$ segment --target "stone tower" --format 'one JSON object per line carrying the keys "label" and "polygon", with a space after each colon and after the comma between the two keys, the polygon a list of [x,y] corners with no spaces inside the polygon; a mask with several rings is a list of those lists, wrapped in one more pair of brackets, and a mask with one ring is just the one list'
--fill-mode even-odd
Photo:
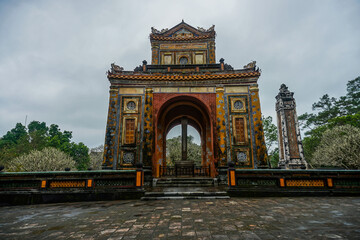
{"label": "stone tower", "polygon": [[307,164],[304,158],[303,147],[297,117],[295,100],[293,96],[294,93],[289,91],[287,86],[283,83],[279,89],[280,91],[276,98],[276,102],[277,122],[278,130],[279,152],[279,167],[287,169],[307,169]]}

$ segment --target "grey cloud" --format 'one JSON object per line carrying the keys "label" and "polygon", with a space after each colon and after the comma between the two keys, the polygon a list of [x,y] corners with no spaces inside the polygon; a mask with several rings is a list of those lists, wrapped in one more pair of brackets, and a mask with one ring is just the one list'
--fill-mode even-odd
{"label": "grey cloud", "polygon": [[358,27],[360,7],[359,1],[265,1],[188,1],[174,2],[170,5],[169,1],[1,1],[0,9],[0,135],[4,134],[19,122],[24,122],[26,114],[30,120],[45,121],[49,124],[56,123],[63,129],[72,130],[75,141],[81,141],[91,147],[103,144],[106,121],[109,85],[105,73],[113,61],[130,71],[144,59],[150,61],[150,45],[148,37],[152,26],[159,28],[169,28],[177,24],[183,19],[192,26],[210,27],[213,23],[217,32],[216,51],[217,60],[222,57],[235,68],[240,68],[251,60],[256,60],[263,73],[259,82],[263,114],[275,117],[274,105],[277,92],[281,83],[286,83],[295,94],[299,114],[311,110],[311,104],[326,93],[336,97],[345,94],[346,82],[359,76],[360,56],[360,31]]}

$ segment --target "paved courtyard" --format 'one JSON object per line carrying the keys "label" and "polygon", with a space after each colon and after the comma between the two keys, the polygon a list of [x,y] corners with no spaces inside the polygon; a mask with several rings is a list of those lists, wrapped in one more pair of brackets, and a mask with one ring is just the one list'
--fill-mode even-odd
{"label": "paved courtyard", "polygon": [[131,200],[104,202],[89,202],[22,206],[0,207],[0,239],[217,239],[221,240],[228,239],[360,239],[360,198],[348,197],[327,198],[323,197],[303,198],[240,198],[205,200],[184,200],[150,201]]}

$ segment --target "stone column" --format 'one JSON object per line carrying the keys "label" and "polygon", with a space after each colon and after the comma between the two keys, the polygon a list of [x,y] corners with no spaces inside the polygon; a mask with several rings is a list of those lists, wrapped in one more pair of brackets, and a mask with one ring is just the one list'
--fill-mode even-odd
{"label": "stone column", "polygon": [[215,41],[212,41],[208,44],[210,45],[209,48],[209,62],[207,63],[214,64],[216,63],[215,50]]}
{"label": "stone column", "polygon": [[254,160],[257,160],[256,164],[258,169],[259,168],[267,168],[269,167],[268,162],[267,150],[266,149],[262,119],[259,94],[259,89],[257,84],[250,86],[249,91],[250,89],[250,93],[251,109],[249,109],[252,119],[254,127],[255,147],[254,145],[256,152],[256,156]]}
{"label": "stone column", "polygon": [[154,65],[158,65],[159,63],[159,44],[154,43],[150,44],[153,46],[151,46],[152,50],[152,60],[151,64]]}
{"label": "stone column", "polygon": [[223,87],[216,87],[216,121],[217,139],[216,144],[217,142],[217,146],[219,161],[218,166],[227,166],[226,137],[226,131],[225,112],[225,108],[224,89]]}
{"label": "stone column", "polygon": [[154,135],[153,114],[153,89],[151,88],[146,88],[145,92],[145,96],[144,117],[144,131],[143,140],[144,144],[143,151],[143,163],[145,167],[151,167],[152,165],[152,159],[154,152]]}
{"label": "stone column", "polygon": [[110,88],[109,95],[109,102],[108,115],[106,131],[105,137],[104,152],[104,157],[102,165],[103,170],[104,169],[116,169],[117,161],[116,163],[117,157],[117,148],[116,144],[117,140],[116,135],[117,117],[118,96],[118,89]]}
{"label": "stone column", "polygon": [[279,89],[280,91],[276,98],[276,102],[277,120],[278,130],[279,152],[279,161],[278,166],[282,168],[289,169],[305,169],[308,167],[304,157],[303,149],[299,127],[298,122],[296,111],[296,105],[295,100],[293,96],[294,93],[289,91],[287,86],[283,83]]}
{"label": "stone column", "polygon": [[184,118],[181,119],[182,135],[182,161],[186,161],[187,159],[187,129],[188,119],[184,117]]}

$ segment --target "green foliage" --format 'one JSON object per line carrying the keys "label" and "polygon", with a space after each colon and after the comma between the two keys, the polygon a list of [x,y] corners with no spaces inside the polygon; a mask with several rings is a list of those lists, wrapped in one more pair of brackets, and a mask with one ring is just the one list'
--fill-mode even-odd
{"label": "green foliage", "polygon": [[331,129],[328,129],[324,132],[318,147],[314,153],[312,159],[311,164],[316,167],[339,167],[349,169],[360,169],[360,129],[349,125],[345,125],[343,126],[337,126]]}
{"label": "green foliage", "polygon": [[0,165],[10,165],[13,159],[14,159],[25,154],[29,154],[32,150],[41,150],[47,147],[50,147],[58,149],[67,154],[75,160],[77,169],[80,170],[84,170],[88,168],[90,161],[88,153],[89,149],[82,143],[78,143],[71,142],[72,134],[70,131],[61,131],[58,125],[53,124],[47,127],[45,122],[33,121],[29,123],[27,128],[20,123],[16,124],[15,128],[7,132],[0,140]]}
{"label": "green foliage", "polygon": [[340,97],[339,101],[338,101],[340,106],[341,106],[343,113],[343,115],[350,115],[358,113],[360,113],[360,77],[355,78],[357,79],[352,80],[347,83],[347,92],[346,96]]}
{"label": "green foliage", "polygon": [[319,111],[315,114],[316,113],[305,113],[301,115],[300,115],[298,119],[303,122],[303,127],[306,128],[315,126],[320,126],[327,123],[330,119],[340,116],[341,112],[339,105],[334,97],[330,98],[328,94],[325,94],[324,96],[320,98],[320,100],[312,105],[312,110],[315,111]]}
{"label": "green foliage", "polygon": [[328,126],[326,125],[322,126],[320,126],[308,132],[306,137],[303,140],[303,146],[305,158],[307,161],[311,163],[311,160],[314,153],[319,145],[322,138],[323,133],[328,129]]}
{"label": "green foliage", "polygon": [[270,163],[272,168],[276,168],[278,166],[279,158],[279,150],[280,149],[276,148],[270,152],[272,153],[270,154],[269,155]]}
{"label": "green foliage", "polygon": [[[315,113],[306,113],[300,116],[299,119],[302,123],[303,128],[311,128],[305,134],[306,136],[303,140],[304,152],[306,160],[311,164],[315,166],[320,165],[315,162],[319,162],[321,155],[316,155],[317,157],[315,161],[315,153],[320,151],[320,149],[326,145],[322,144],[325,132],[330,131],[336,127],[349,125],[360,129],[360,77],[356,78],[357,79],[352,80],[347,83],[347,95],[342,96],[338,99],[332,97],[331,99],[326,93],[318,102],[313,104],[313,110],[318,111]],[[342,135],[335,135],[332,137],[339,138],[335,141],[342,141]],[[335,164],[335,161],[328,161],[332,163]],[[338,167],[338,165],[334,165],[334,167]]]}
{"label": "green foliage", "polygon": [[[167,165],[169,166],[173,166],[176,161],[181,161],[182,154],[181,151],[181,136],[179,136],[171,139],[167,139],[166,144],[166,149]],[[187,154],[188,160],[194,161],[196,165],[200,166],[202,161],[201,156],[201,146],[200,146],[195,143],[193,143],[193,138],[191,135],[187,137]]]}
{"label": "green foliage", "polygon": [[265,117],[266,116],[262,116],[263,120],[263,126],[265,139],[265,143],[268,150],[272,148],[274,144],[276,145],[278,141],[277,128],[273,123],[272,120],[273,120],[271,116]]}
{"label": "green foliage", "polygon": [[278,141],[277,127],[273,124],[271,115],[267,117],[263,116],[262,115],[263,121],[263,125],[265,140],[266,147],[268,152],[268,156],[270,160],[270,163],[272,167],[276,167],[278,166],[279,156],[279,152],[278,148],[274,148],[274,145],[277,145]]}
{"label": "green foliage", "polygon": [[22,123],[17,123],[15,127],[6,133],[1,139],[0,144],[0,148],[2,148],[6,146],[18,143],[22,138],[26,137],[27,134],[26,127],[21,124]]}
{"label": "green foliage", "polygon": [[[346,96],[343,96],[338,99],[331,97],[327,94],[320,98],[320,100],[312,105],[312,110],[318,112],[314,113],[305,113],[299,116],[299,119],[302,123],[303,128],[314,128],[328,124],[332,119],[345,116],[355,115],[360,113],[360,77],[352,80],[347,83],[347,92]],[[310,133],[306,133],[307,135]]]}
{"label": "green foliage", "polygon": [[343,116],[335,118],[329,120],[329,126],[331,127],[345,125],[350,125],[355,127],[360,128],[360,112],[356,114]]}
{"label": "green foliage", "polygon": [[86,170],[89,166],[90,162],[90,158],[88,154],[89,150],[90,149],[81,142],[77,144],[73,142],[72,142],[68,154],[75,160],[77,169],[80,170]]}
{"label": "green foliage", "polygon": [[13,159],[10,165],[5,166],[7,171],[14,172],[19,172],[42,171],[62,171],[66,168],[75,169],[75,162],[70,156],[59,150],[54,148],[49,147],[43,149],[40,151],[36,150],[32,150],[29,154],[25,154]]}

